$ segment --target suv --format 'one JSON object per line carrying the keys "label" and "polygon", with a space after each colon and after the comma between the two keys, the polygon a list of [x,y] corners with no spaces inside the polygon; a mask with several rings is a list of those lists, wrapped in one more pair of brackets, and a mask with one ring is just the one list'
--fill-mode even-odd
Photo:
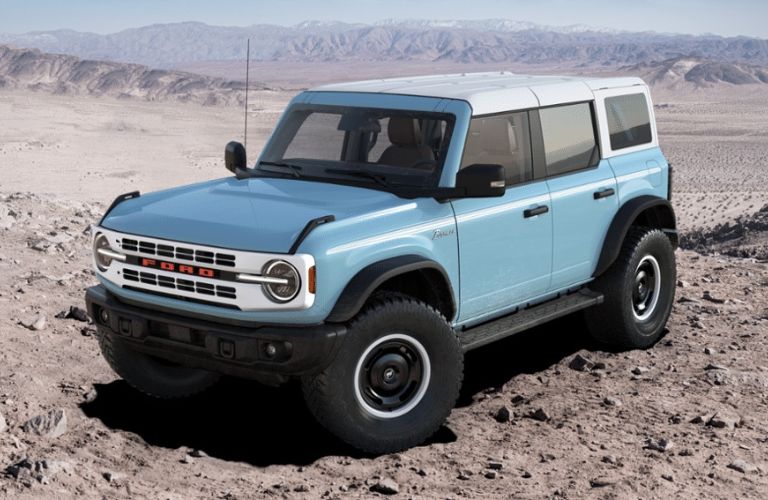
{"label": "suv", "polygon": [[580,310],[594,338],[615,348],[646,348],[660,337],[671,310],[675,289],[676,221],[670,201],[671,169],[659,148],[649,89],[639,78],[596,79],[485,73],[370,81],[325,86],[298,94],[288,106],[256,163],[248,168],[243,145],[233,142],[225,148],[225,163],[233,176],[144,195],[131,193],[118,197],[93,231],[94,266],[100,284],[86,291],[88,310],[98,327],[101,351],[113,370],[135,388],[158,398],[180,398],[205,390],[224,374],[275,384],[299,378],[308,408],[323,426],[350,445],[372,453],[387,453],[417,445],[436,431],[452,410],[462,385],[464,352]]}

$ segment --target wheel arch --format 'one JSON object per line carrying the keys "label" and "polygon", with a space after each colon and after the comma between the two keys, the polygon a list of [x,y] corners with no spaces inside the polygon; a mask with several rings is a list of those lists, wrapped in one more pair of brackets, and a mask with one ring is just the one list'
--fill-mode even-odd
{"label": "wheel arch", "polygon": [[669,200],[660,197],[644,195],[629,200],[622,205],[613,219],[606,234],[598,261],[593,277],[599,276],[607,270],[619,255],[624,239],[632,226],[642,226],[660,229],[668,236],[673,246],[677,247],[678,241],[676,219],[673,209]]}
{"label": "wheel arch", "polygon": [[436,308],[450,321],[455,317],[457,311],[454,291],[447,273],[439,263],[418,255],[405,255],[387,259],[368,265],[357,273],[347,284],[326,320],[330,322],[345,322],[351,319],[360,311],[371,296],[378,290],[385,290],[405,293],[421,300]]}

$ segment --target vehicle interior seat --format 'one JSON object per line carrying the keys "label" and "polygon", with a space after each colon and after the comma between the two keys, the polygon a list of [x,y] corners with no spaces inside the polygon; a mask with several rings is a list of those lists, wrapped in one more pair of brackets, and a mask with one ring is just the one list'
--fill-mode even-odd
{"label": "vehicle interior seat", "polygon": [[389,119],[387,131],[391,145],[385,149],[376,163],[398,166],[409,167],[421,162],[425,162],[421,167],[427,169],[433,168],[433,164],[427,163],[435,160],[431,148],[423,144],[422,135],[418,122],[413,118],[398,116],[394,116]]}

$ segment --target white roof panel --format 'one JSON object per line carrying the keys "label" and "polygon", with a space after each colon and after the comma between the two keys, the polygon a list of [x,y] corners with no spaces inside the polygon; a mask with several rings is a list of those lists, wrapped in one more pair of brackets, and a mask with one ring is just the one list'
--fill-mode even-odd
{"label": "white roof panel", "polygon": [[644,84],[640,78],[596,78],[538,75],[520,75],[507,72],[486,72],[385,79],[325,85],[310,90],[315,91],[387,93],[463,100],[469,102],[475,115],[486,114],[508,110],[532,108],[566,102],[584,101],[593,99],[592,91],[599,89],[625,87]]}

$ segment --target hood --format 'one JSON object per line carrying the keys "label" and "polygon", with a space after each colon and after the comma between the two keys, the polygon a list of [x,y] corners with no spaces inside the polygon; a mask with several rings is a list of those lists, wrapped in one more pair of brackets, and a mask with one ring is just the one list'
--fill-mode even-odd
{"label": "hood", "polygon": [[125,233],[238,250],[283,253],[287,253],[302,230],[310,220],[332,214],[338,220],[365,214],[371,211],[390,209],[410,202],[387,192],[343,185],[290,179],[262,178],[243,179],[227,178],[153,193],[122,202],[111,211],[102,224],[106,228]]}

